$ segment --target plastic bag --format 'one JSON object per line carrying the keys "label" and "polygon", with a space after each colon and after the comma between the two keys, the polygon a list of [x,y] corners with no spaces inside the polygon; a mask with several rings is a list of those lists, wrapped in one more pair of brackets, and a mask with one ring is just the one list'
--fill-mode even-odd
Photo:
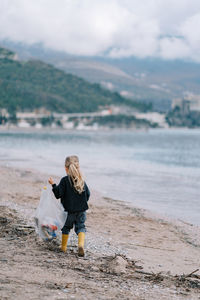
{"label": "plastic bag", "polygon": [[67,217],[67,212],[65,212],[63,207],[61,203],[54,196],[51,189],[50,185],[46,186],[42,190],[39,204],[36,210],[35,219],[36,226],[36,230],[38,234],[42,239],[47,240],[51,240],[56,237],[64,225]]}

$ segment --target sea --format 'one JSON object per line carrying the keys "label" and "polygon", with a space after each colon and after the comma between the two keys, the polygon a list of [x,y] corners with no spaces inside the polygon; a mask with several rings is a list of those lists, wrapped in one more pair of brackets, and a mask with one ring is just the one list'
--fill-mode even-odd
{"label": "sea", "polygon": [[25,131],[0,131],[0,165],[39,171],[50,176],[65,176],[64,163],[66,156],[73,155],[79,155],[81,169],[88,185],[91,189],[100,192],[103,196],[124,201],[137,207],[147,209],[162,215],[182,220],[200,226],[200,130],[190,129],[153,129],[146,131],[118,130],[96,131],[65,131],[61,130]]}

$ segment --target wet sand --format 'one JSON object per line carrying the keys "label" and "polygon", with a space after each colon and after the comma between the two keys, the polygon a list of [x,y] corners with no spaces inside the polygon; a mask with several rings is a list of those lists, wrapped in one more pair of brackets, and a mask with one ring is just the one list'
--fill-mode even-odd
{"label": "wet sand", "polygon": [[25,170],[0,167],[0,238],[1,242],[0,253],[0,293],[1,299],[150,299],[200,299],[200,271],[196,270],[200,268],[200,227],[180,221],[170,221],[163,217],[154,215],[150,212],[136,208],[123,202],[103,197],[93,190],[90,201],[90,208],[87,215],[86,255],[84,259],[77,257],[76,235],[72,234],[67,253],[60,252],[58,240],[46,243],[40,240],[34,229],[34,213],[39,201],[41,190],[49,175],[47,175]]}

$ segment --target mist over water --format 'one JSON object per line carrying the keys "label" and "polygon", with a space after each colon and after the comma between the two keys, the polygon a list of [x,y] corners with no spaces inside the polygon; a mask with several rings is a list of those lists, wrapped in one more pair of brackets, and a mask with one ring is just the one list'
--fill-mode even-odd
{"label": "mist over water", "polygon": [[0,164],[3,165],[39,170],[52,176],[57,175],[61,177],[65,175],[64,166],[64,161],[66,156],[74,154],[78,155],[80,159],[81,168],[90,187],[109,197],[130,202],[139,207],[146,208],[156,212],[185,220],[195,224],[200,224],[200,130],[152,130],[145,132],[121,131],[93,132],[65,131],[43,132],[0,132]]}

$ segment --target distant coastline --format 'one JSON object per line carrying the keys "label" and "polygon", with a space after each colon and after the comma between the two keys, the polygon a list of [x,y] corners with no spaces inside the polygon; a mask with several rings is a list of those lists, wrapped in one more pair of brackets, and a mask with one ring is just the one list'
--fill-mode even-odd
{"label": "distant coastline", "polygon": [[0,124],[0,128],[6,128],[4,129],[15,128],[20,128],[24,129],[33,128],[39,130],[43,128],[60,129],[65,129],[88,130],[111,129],[117,128],[132,129],[142,129],[162,127],[166,127],[166,124],[164,124],[164,115],[156,113],[141,113],[137,112],[121,113],[119,109],[115,108],[109,108],[97,112],[77,113],[53,113],[49,111],[43,110],[45,111],[37,113],[35,112],[17,112],[14,119],[10,116],[6,110],[3,110]]}

